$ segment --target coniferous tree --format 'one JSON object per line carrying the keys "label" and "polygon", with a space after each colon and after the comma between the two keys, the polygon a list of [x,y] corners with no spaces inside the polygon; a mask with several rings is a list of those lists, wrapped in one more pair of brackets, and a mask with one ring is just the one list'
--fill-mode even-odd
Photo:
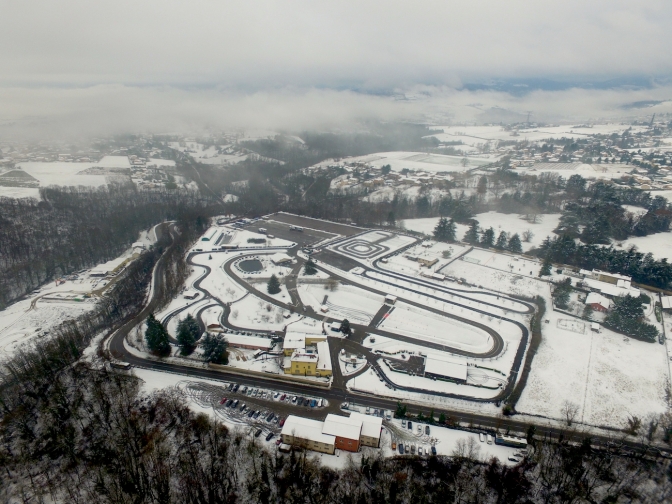
{"label": "coniferous tree", "polygon": [[500,250],[503,250],[507,248],[507,234],[505,231],[501,231],[499,235],[496,242],[495,247],[496,248]]}
{"label": "coniferous tree", "polygon": [[304,268],[304,274],[307,275],[313,275],[317,274],[317,270],[315,266],[315,264],[312,259],[309,258],[307,262],[305,263]]}
{"label": "coniferous tree", "polygon": [[551,263],[547,258],[543,261],[541,269],[539,273],[539,277],[546,276],[550,276],[551,274]]}
{"label": "coniferous tree", "polygon": [[178,323],[178,327],[176,340],[181,347],[181,351],[183,355],[187,355],[193,352],[197,340],[200,334],[200,328],[195,318],[189,313],[186,318],[182,320]]}
{"label": "coniferous tree", "polygon": [[522,245],[520,237],[516,232],[509,240],[507,248],[510,252],[517,253],[522,253]]}
{"label": "coniferous tree", "polygon": [[228,342],[222,335],[217,335],[206,333],[203,337],[201,344],[203,351],[203,357],[206,362],[212,362],[218,364],[228,364],[228,356],[227,352]]}
{"label": "coniferous tree", "polygon": [[494,243],[494,237],[495,233],[493,228],[491,227],[484,231],[481,241],[481,245],[487,248],[493,247]]}
{"label": "coniferous tree", "polygon": [[451,218],[450,220],[445,217],[441,217],[438,222],[433,232],[434,237],[437,241],[450,242],[455,241],[456,230],[456,226],[453,220]]}
{"label": "coniferous tree", "polygon": [[350,335],[351,333],[351,328],[350,323],[348,319],[344,319],[341,324],[340,328],[340,332],[341,332],[346,335]]}
{"label": "coniferous tree", "polygon": [[269,280],[267,284],[267,292],[270,294],[276,294],[281,292],[280,283],[277,277],[273,274]]}
{"label": "coniferous tree", "polygon": [[475,245],[479,243],[479,230],[478,221],[474,220],[471,223],[469,228],[465,234],[463,241],[470,244]]}
{"label": "coniferous tree", "polygon": [[169,354],[170,352],[169,336],[167,331],[163,325],[155,318],[153,314],[150,314],[147,320],[147,328],[145,333],[145,337],[148,349],[153,353],[164,356]]}

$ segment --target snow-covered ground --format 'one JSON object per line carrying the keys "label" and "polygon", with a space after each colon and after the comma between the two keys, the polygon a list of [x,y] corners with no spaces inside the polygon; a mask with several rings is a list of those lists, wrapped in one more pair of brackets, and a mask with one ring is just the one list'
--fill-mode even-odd
{"label": "snow-covered ground", "polygon": [[352,322],[363,324],[368,324],[380,308],[384,302],[384,297],[349,285],[340,285],[334,290],[325,290],[324,286],[317,284],[300,284],[297,290],[304,305],[311,306],[315,311],[319,311],[325,296],[327,297],[328,316],[337,319],[346,318]]}
{"label": "snow-covered ground", "polygon": [[98,187],[106,184],[106,175],[81,173],[91,169],[118,168],[130,169],[130,164],[126,156],[105,156],[98,162],[28,162],[20,163],[16,166],[39,181],[40,187],[45,187],[50,185],[67,186],[85,186]]}
{"label": "snow-covered ground", "polygon": [[472,168],[493,162],[495,158],[484,156],[469,156],[466,165],[463,164],[463,157],[459,156],[451,156],[413,152],[399,151],[392,152],[381,152],[359,157],[345,158],[343,162],[357,162],[366,163],[375,167],[379,168],[388,163],[393,171],[400,171],[405,168],[433,173],[440,172],[463,172]]}
{"label": "snow-covered ground", "polygon": [[[49,331],[64,321],[74,318],[95,307],[95,296],[90,298],[84,297],[108,284],[108,279],[90,277],[89,273],[93,270],[101,268],[111,271],[135,257],[133,249],[128,249],[119,257],[80,273],[77,278],[56,283],[52,282],[44,285],[26,299],[16,302],[0,312],[0,358],[9,357],[24,344],[28,344],[36,338],[48,335]],[[153,229],[139,233],[138,241],[149,245],[155,242],[156,237]]]}
{"label": "snow-covered ground", "polygon": [[0,185],[0,197],[14,198],[18,199],[25,198],[29,198],[40,199],[39,188],[37,187],[12,187],[4,186]]}
{"label": "snow-covered ground", "polygon": [[641,237],[630,237],[623,241],[613,242],[614,247],[626,250],[634,245],[640,253],[651,253],[653,257],[659,260],[664,258],[668,258],[668,262],[672,262],[672,232],[663,232]]}
{"label": "snow-covered ground", "polygon": [[519,412],[541,415],[562,420],[563,416],[561,410],[565,401],[575,403],[579,409],[577,420],[590,425],[624,427],[629,414],[641,418],[666,411],[666,388],[669,382],[669,364],[665,346],[654,343],[647,343],[628,338],[603,328],[601,333],[591,332],[587,323],[583,334],[558,327],[558,320],[569,317],[549,309],[544,318],[550,322],[543,324],[543,338],[534,360],[528,382],[516,407]]}
{"label": "snow-covered ground", "polygon": [[470,325],[400,302],[398,302],[395,307],[379,326],[383,330],[408,336],[418,340],[439,344],[446,345],[466,351],[477,353],[486,353],[492,346],[492,339],[488,333]]}
{"label": "snow-covered ground", "polygon": [[[522,242],[524,251],[539,246],[547,236],[554,237],[553,230],[558,226],[560,214],[537,214],[535,223],[526,219],[524,215],[514,214],[506,214],[493,211],[477,214],[473,218],[478,220],[480,229],[485,230],[492,226],[495,231],[495,240],[503,230],[511,235],[518,233],[522,241],[523,233],[529,230],[533,235],[529,242]],[[403,221],[403,228],[431,235],[438,222],[438,217],[418,219],[407,219]],[[466,225],[457,224],[456,238],[460,241],[468,229]]]}
{"label": "snow-covered ground", "polygon": [[[260,330],[281,331],[288,323],[295,322],[299,319],[300,315],[296,313],[292,314],[288,319],[284,317],[286,310],[265,301],[251,294],[249,294],[231,305],[231,312],[229,318],[229,322],[236,327],[247,328],[254,330]],[[288,298],[283,301],[288,303]]]}

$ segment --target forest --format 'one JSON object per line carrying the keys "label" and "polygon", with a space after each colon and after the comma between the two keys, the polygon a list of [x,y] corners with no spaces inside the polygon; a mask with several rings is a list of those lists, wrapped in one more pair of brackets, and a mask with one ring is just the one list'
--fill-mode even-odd
{"label": "forest", "polygon": [[205,215],[211,215],[222,206],[218,199],[193,191],[180,190],[159,192],[139,191],[132,185],[112,185],[101,189],[65,187],[40,188],[41,200],[0,198],[0,309],[43,284],[63,275],[70,274],[117,257],[138,239],[139,233],[164,220],[181,218],[191,212],[201,212]]}

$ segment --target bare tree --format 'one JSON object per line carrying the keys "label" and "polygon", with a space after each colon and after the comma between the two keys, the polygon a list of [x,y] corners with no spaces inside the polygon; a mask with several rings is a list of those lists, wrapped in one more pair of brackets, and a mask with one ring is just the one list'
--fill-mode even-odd
{"label": "bare tree", "polygon": [[533,239],[534,235],[534,234],[529,228],[522,233],[522,238],[524,242],[528,243]]}
{"label": "bare tree", "polygon": [[571,426],[578,414],[579,410],[579,406],[576,404],[568,400],[565,400],[562,405],[561,409],[561,413],[565,419],[568,426]]}

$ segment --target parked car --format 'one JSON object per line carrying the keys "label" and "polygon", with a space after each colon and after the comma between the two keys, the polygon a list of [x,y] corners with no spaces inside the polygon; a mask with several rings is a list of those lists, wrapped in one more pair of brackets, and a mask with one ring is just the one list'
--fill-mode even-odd
{"label": "parked car", "polygon": [[297,401],[297,396],[293,396],[291,400],[293,402],[291,403],[296,403]]}
{"label": "parked car", "polygon": [[253,418],[256,419],[258,418],[260,414],[260,410],[259,410],[254,413]]}
{"label": "parked car", "polygon": [[484,442],[485,438],[485,437],[483,433],[479,433],[479,438],[480,442]]}
{"label": "parked car", "polygon": [[285,400],[287,396],[286,394],[282,394],[280,398],[281,401],[284,401]]}
{"label": "parked car", "polygon": [[247,413],[248,418],[250,418],[255,414],[255,410],[251,409],[250,410],[248,414]]}
{"label": "parked car", "polygon": [[322,408],[324,403],[323,399],[320,398],[318,401],[318,402],[317,406],[321,408],[321,406]]}
{"label": "parked car", "polygon": [[233,389],[233,392],[238,392],[239,388],[239,386],[240,385],[236,384]]}
{"label": "parked car", "polygon": [[232,406],[233,408],[237,408],[239,403],[239,400],[237,399],[232,403]]}
{"label": "parked car", "polygon": [[243,403],[240,408],[240,411],[243,412],[245,410],[246,406],[247,405]]}
{"label": "parked car", "polygon": [[417,432],[421,435],[423,430],[422,427],[422,425],[418,425]]}
{"label": "parked car", "polygon": [[413,444],[411,444],[410,448],[411,454],[415,455],[415,445]]}
{"label": "parked car", "polygon": [[486,435],[487,443],[487,444],[491,445],[493,443],[492,438],[493,437],[489,434]]}
{"label": "parked car", "polygon": [[259,429],[255,432],[254,436],[257,437],[259,437],[260,434],[261,436],[262,430],[263,429]]}
{"label": "parked car", "polygon": [[230,406],[233,401],[232,399],[228,399],[225,404],[225,407],[230,407]]}
{"label": "parked car", "polygon": [[430,435],[430,426],[428,425],[426,426],[425,427],[425,435]]}
{"label": "parked car", "polygon": [[310,402],[310,407],[313,408],[317,405],[317,401],[314,399],[313,398]]}
{"label": "parked car", "polygon": [[398,447],[399,451],[400,454],[404,454],[404,447],[403,443],[399,443]]}
{"label": "parked car", "polygon": [[276,446],[278,446],[282,443],[282,439],[280,438],[279,437],[276,441]]}
{"label": "parked car", "polygon": [[435,447],[433,444],[431,447],[431,452],[433,456],[436,456],[437,452]]}
{"label": "parked car", "polygon": [[402,427],[405,428],[407,427],[407,422],[406,420],[402,420]]}
{"label": "parked car", "polygon": [[284,426],[286,419],[286,417],[284,417],[279,420],[279,425],[280,427]]}
{"label": "parked car", "polygon": [[223,397],[220,402],[220,405],[224,404],[227,400],[227,397]]}
{"label": "parked car", "polygon": [[412,431],[412,422],[410,421],[408,421],[407,424],[408,429]]}
{"label": "parked car", "polygon": [[266,441],[270,441],[274,436],[274,433],[272,432],[270,432],[266,437]]}
{"label": "parked car", "polygon": [[418,455],[421,456],[423,455],[423,449],[420,445],[418,448]]}
{"label": "parked car", "polygon": [[273,419],[275,415],[271,412],[266,419],[267,422],[271,422]]}

